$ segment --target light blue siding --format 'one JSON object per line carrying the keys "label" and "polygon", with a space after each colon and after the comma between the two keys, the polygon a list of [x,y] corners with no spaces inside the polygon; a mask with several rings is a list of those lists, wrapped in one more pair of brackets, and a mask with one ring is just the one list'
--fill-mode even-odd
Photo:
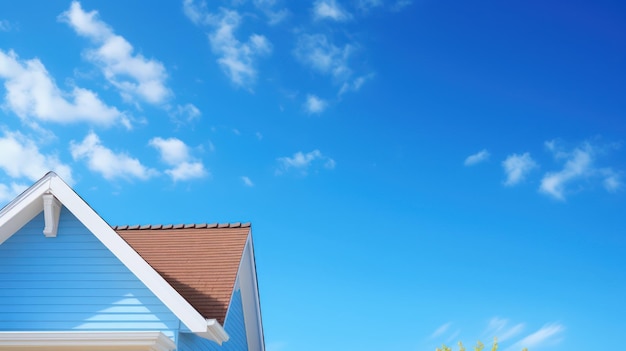
{"label": "light blue siding", "polygon": [[42,232],[44,227],[43,212],[6,241],[0,245],[0,331],[37,331],[80,330],[103,331],[107,330],[126,331],[139,330],[160,331],[176,341],[180,323],[177,317],[122,263],[64,207],[61,213],[57,238],[46,238]]}
{"label": "light blue siding", "polygon": [[248,348],[243,313],[241,294],[241,290],[236,290],[233,294],[226,318],[224,327],[230,338],[227,342],[223,343],[221,347],[216,343],[210,341],[199,337],[191,333],[180,333],[179,340],[179,351],[247,351]]}

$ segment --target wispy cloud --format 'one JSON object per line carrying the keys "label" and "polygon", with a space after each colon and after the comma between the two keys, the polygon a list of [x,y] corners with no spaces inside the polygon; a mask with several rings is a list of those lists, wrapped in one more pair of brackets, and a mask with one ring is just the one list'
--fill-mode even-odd
{"label": "wispy cloud", "polygon": [[508,348],[507,347],[506,351],[517,351],[523,348],[534,348],[547,345],[548,344],[557,343],[560,341],[562,333],[565,331],[565,327],[563,325],[556,323],[552,323],[544,326],[535,332],[525,337]]}
{"label": "wispy cloud", "polygon": [[603,182],[604,186],[607,191],[612,192],[619,190],[623,188],[623,185],[621,180],[619,174],[618,174],[614,172],[607,172],[610,173],[606,175],[606,177]]}
{"label": "wispy cloud", "polygon": [[241,179],[245,186],[252,187],[254,186],[254,184],[249,177],[245,176],[241,176]]}
{"label": "wispy cloud", "polygon": [[482,150],[469,156],[465,159],[464,164],[466,166],[470,166],[475,165],[484,161],[488,160],[490,156],[490,153],[485,149]]}
{"label": "wispy cloud", "polygon": [[344,82],[348,79],[352,72],[348,65],[348,60],[353,50],[352,46],[348,44],[342,47],[337,47],[323,34],[302,34],[298,37],[298,41],[294,53],[297,59],[302,63],[310,67],[317,72],[330,75],[339,81]]}
{"label": "wispy cloud", "polygon": [[504,183],[507,186],[512,186],[517,184],[524,180],[527,174],[535,168],[537,167],[537,163],[532,159],[529,153],[525,153],[520,155],[516,154],[509,155],[502,163],[506,175],[506,179]]}
{"label": "wispy cloud", "polygon": [[181,125],[185,124],[189,124],[197,120],[201,117],[202,113],[195,105],[189,103],[182,105],[178,105],[174,108],[168,108],[170,116],[176,124]]}
{"label": "wispy cloud", "polygon": [[452,324],[451,322],[448,322],[440,326],[432,333],[430,337],[432,338],[436,338],[439,337],[448,331],[448,330]]}
{"label": "wispy cloud", "polygon": [[115,34],[112,28],[107,24],[99,19],[97,11],[84,12],[79,2],[75,1],[70,5],[70,9],[60,15],[58,19],[68,24],[80,35],[88,38],[95,44],[100,46],[96,49],[86,51],[85,57],[100,67],[107,80],[114,86],[119,89],[123,97],[130,101],[137,97],[144,101],[154,104],[160,104],[166,101],[171,95],[171,91],[166,85],[167,73],[162,63],[153,59],[147,59],[143,55],[134,53],[134,48],[124,37]]}
{"label": "wispy cloud", "polygon": [[277,0],[253,0],[254,5],[262,12],[267,16],[269,25],[276,25],[280,23],[286,19],[291,13],[285,8],[281,8],[277,9],[276,6]]}
{"label": "wispy cloud", "polygon": [[189,147],[182,141],[176,138],[171,138],[165,139],[156,137],[150,140],[149,145],[157,149],[160,153],[162,161],[173,168],[165,170],[165,173],[169,175],[173,181],[184,181],[193,179],[206,177],[208,173],[202,162],[199,161],[191,156]]}
{"label": "wispy cloud", "polygon": [[510,325],[509,320],[496,317],[489,320],[488,325],[484,334],[489,338],[497,337],[498,341],[502,342],[507,340],[519,334],[523,331],[525,326],[522,322],[514,325]]}
{"label": "wispy cloud", "polygon": [[327,169],[333,169],[337,163],[333,159],[324,155],[317,149],[307,153],[297,152],[291,157],[281,157],[277,159],[279,166],[276,172],[277,175],[282,174],[292,169],[299,171],[301,174],[305,175],[308,173],[308,169],[314,164],[320,164]]}
{"label": "wispy cloud", "polygon": [[341,45],[337,45],[326,34],[316,34],[302,33],[298,35],[296,46],[293,52],[296,59],[303,65],[320,74],[331,77],[333,84],[339,86],[338,97],[346,93],[359,91],[366,82],[372,79],[376,75],[373,73],[366,73],[356,76],[350,65],[350,61],[357,51],[358,45],[352,42]]}
{"label": "wispy cloud", "polygon": [[[15,179],[26,178],[32,181],[36,181],[49,171],[54,171],[66,181],[71,184],[73,183],[72,172],[70,167],[62,162],[56,154],[42,154],[35,142],[19,132],[4,131],[3,135],[0,139],[0,168],[9,176]],[[18,184],[7,188],[6,185],[3,191],[6,195],[7,191],[19,189]]]}
{"label": "wispy cloud", "polygon": [[370,73],[365,75],[361,76],[358,77],[353,80],[344,82],[341,87],[338,94],[340,96],[346,93],[347,92],[356,92],[360,90],[361,88],[367,81],[372,79],[375,75],[374,73]]}
{"label": "wispy cloud", "polygon": [[235,85],[248,88],[253,85],[257,77],[256,60],[271,53],[272,45],[265,36],[254,33],[249,36],[246,42],[241,42],[234,34],[241,24],[242,16],[236,11],[223,8],[216,14],[208,12],[205,2],[197,3],[191,0],[184,0],[184,12],[191,21],[199,25],[210,25],[214,30],[208,35],[212,50],[218,57],[217,61],[224,72]]}
{"label": "wispy cloud", "polygon": [[313,12],[315,20],[321,20],[328,19],[341,22],[348,20],[353,16],[349,13],[334,0],[316,0],[313,5]]}
{"label": "wispy cloud", "polygon": [[325,100],[321,99],[315,95],[308,95],[305,103],[305,107],[306,111],[310,114],[317,114],[321,113],[327,108],[328,104]]}
{"label": "wispy cloud", "polygon": [[70,150],[74,160],[85,160],[89,169],[94,172],[101,174],[106,180],[123,179],[129,180],[134,179],[146,180],[158,174],[158,172],[143,165],[138,159],[134,158],[123,152],[117,153],[106,147],[102,144],[98,136],[91,131],[82,142],[71,141],[70,146]]}
{"label": "wispy cloud", "polygon": [[88,122],[103,126],[109,126],[119,122],[130,129],[130,123],[125,115],[114,107],[108,106],[99,99],[96,93],[86,89],[75,87],[69,92],[62,91],[56,84],[40,60],[36,58],[29,60],[20,60],[17,54],[13,51],[6,53],[0,50],[0,78],[4,79],[6,92],[4,106],[24,120],[34,119],[44,121],[61,123]]}

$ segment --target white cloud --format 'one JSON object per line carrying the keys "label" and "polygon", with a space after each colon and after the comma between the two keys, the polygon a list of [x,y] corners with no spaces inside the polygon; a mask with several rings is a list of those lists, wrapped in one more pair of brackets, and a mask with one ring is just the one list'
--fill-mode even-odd
{"label": "white cloud", "polygon": [[326,101],[314,95],[308,95],[305,104],[305,108],[308,113],[313,114],[318,114],[322,112],[327,108],[328,104]]}
{"label": "white cloud", "polygon": [[159,137],[157,137],[150,140],[149,145],[154,147],[160,152],[162,160],[166,163],[170,165],[175,165],[187,161],[190,157],[189,153],[189,149],[187,145],[179,139],[175,138],[164,139]]}
{"label": "white cloud", "polygon": [[622,188],[620,173],[610,168],[601,168],[594,166],[598,156],[606,151],[603,147],[592,144],[588,142],[570,151],[564,151],[556,141],[545,142],[545,144],[548,150],[552,152],[556,160],[565,160],[563,167],[560,171],[546,173],[541,180],[540,191],[559,200],[565,200],[565,194],[568,188],[571,184],[578,183],[582,180],[592,180],[600,178],[605,189],[610,192],[614,192]]}
{"label": "white cloud", "polygon": [[100,67],[107,80],[119,90],[124,98],[130,101],[137,97],[149,103],[158,104],[165,102],[172,94],[166,85],[167,73],[162,63],[153,59],[148,59],[140,54],[133,54],[134,48],[124,37],[114,34],[113,30],[104,22],[99,19],[97,11],[85,12],[78,1],[73,1],[69,10],[59,16],[60,20],[70,25],[79,35],[89,38],[95,44],[100,46],[96,49],[87,51],[85,55],[88,59]]}
{"label": "white cloud", "polygon": [[217,61],[234,84],[246,87],[251,85],[256,81],[257,72],[254,66],[254,61],[257,57],[266,55],[271,52],[271,44],[264,36],[256,34],[252,34],[246,43],[242,43],[235,37],[234,32],[239,26],[241,21],[241,17],[236,11],[228,10],[223,10],[219,16],[215,31],[209,35],[211,45],[214,52],[220,56]]}
{"label": "white cloud", "polygon": [[313,163],[321,163],[324,168],[329,169],[333,169],[337,163],[333,159],[326,156],[316,149],[308,153],[298,152],[291,157],[281,157],[277,159],[279,166],[275,174],[281,174],[291,169],[297,170],[306,175],[308,170]]}
{"label": "white cloud", "polygon": [[22,119],[34,118],[43,121],[66,123],[82,121],[107,126],[117,123],[121,123],[130,129],[130,123],[124,114],[113,107],[109,107],[98,98],[97,94],[89,90],[76,87],[70,92],[64,92],[60,90],[44,66],[38,59],[20,60],[16,53],[12,51],[6,53],[0,50],[0,78],[5,79],[6,96],[4,106],[12,111]]}
{"label": "white cloud", "polygon": [[523,323],[519,323],[512,326],[509,325],[509,320],[495,317],[489,321],[485,334],[490,338],[497,337],[498,341],[502,342],[511,338],[517,335],[522,332],[525,327]]}
{"label": "white cloud", "polygon": [[520,155],[516,154],[509,155],[502,163],[502,165],[506,174],[507,178],[504,184],[508,186],[515,185],[524,180],[527,174],[533,169],[537,167],[536,163],[531,157],[529,153],[525,153]]}
{"label": "white cloud", "polygon": [[469,156],[465,159],[464,164],[466,166],[471,166],[480,163],[489,159],[490,155],[490,153],[485,149],[482,150]]}
{"label": "white cloud", "polygon": [[8,202],[12,200],[29,187],[24,184],[18,184],[12,181],[10,185],[0,184],[0,203]]}
{"label": "white cloud", "polygon": [[[3,137],[0,137],[0,168],[9,176],[13,178],[26,178],[32,181],[36,181],[50,171],[54,171],[71,185],[73,183],[72,172],[70,167],[60,161],[57,155],[53,154],[42,154],[34,141],[29,139],[25,136],[18,132],[9,132],[5,131]],[[4,188],[6,192],[11,189],[16,190],[15,186],[8,189]]]}
{"label": "white cloud", "polygon": [[201,117],[202,113],[195,105],[190,103],[183,105],[178,105],[174,108],[168,106],[168,111],[170,116],[174,122],[180,125],[185,124],[191,123],[197,120]]}
{"label": "white cloud", "polygon": [[242,176],[241,179],[245,185],[249,187],[253,187],[254,185],[254,184],[249,177],[245,176]]}
{"label": "white cloud", "polygon": [[182,181],[199,178],[202,178],[208,175],[208,174],[202,162],[196,160],[191,156],[189,147],[182,141],[176,138],[171,138],[165,139],[157,137],[150,140],[149,145],[157,149],[160,153],[163,162],[173,167],[164,171],[169,175],[173,181]]}
{"label": "white cloud", "polygon": [[612,192],[616,191],[622,188],[623,186],[620,178],[619,175],[614,173],[615,172],[610,171],[609,173],[608,171],[603,183],[604,186],[607,191]]}
{"label": "white cloud", "polygon": [[79,143],[71,141],[70,146],[70,150],[74,160],[86,160],[89,170],[99,173],[107,180],[111,180],[119,178],[128,180],[135,179],[146,180],[153,176],[158,175],[157,171],[142,165],[140,161],[124,153],[116,153],[107,147],[103,146],[99,138],[95,133],[91,132]]}
{"label": "white cloud", "polygon": [[550,195],[559,200],[564,200],[564,193],[566,184],[580,178],[589,176],[593,169],[592,160],[591,149],[584,150],[576,148],[568,158],[562,170],[557,172],[550,172],[545,174],[541,181],[540,190],[545,193]]}
{"label": "white cloud", "polygon": [[195,162],[183,162],[177,165],[173,168],[164,171],[171,177],[174,182],[179,181],[185,181],[193,179],[202,178],[206,177],[208,174],[202,162],[193,161]]}
{"label": "white cloud", "polygon": [[276,4],[276,0],[253,0],[254,5],[260,10],[267,16],[269,25],[274,25],[278,24],[284,20],[289,16],[290,12],[286,8],[278,9],[274,8]]}
{"label": "white cloud", "polygon": [[255,67],[257,58],[271,54],[272,46],[266,37],[255,33],[251,34],[246,42],[242,42],[235,37],[235,32],[241,24],[242,18],[237,11],[222,8],[218,14],[208,13],[205,2],[196,3],[192,0],[184,0],[184,12],[191,21],[198,25],[209,25],[213,27],[213,31],[208,35],[212,50],[218,57],[217,61],[224,72],[235,85],[243,87],[250,87],[256,81],[257,71]]}
{"label": "white cloud", "polygon": [[207,16],[207,11],[206,4],[203,0],[199,4],[192,0],[183,0],[183,11],[186,16],[196,25],[207,24],[208,21]]}
{"label": "white cloud", "polygon": [[348,66],[348,60],[353,50],[352,46],[347,44],[342,48],[338,47],[331,43],[325,35],[319,34],[309,35],[311,34],[303,34],[299,36],[296,48],[294,52],[297,59],[304,64],[309,66],[313,69],[323,74],[329,74],[338,81],[345,82],[353,72]]}
{"label": "white cloud", "polygon": [[337,4],[335,0],[318,0],[314,2],[313,8],[314,18],[318,20],[329,19],[336,21],[345,21],[350,19],[351,15],[338,4]]}
{"label": "white cloud", "polygon": [[451,321],[440,326],[431,334],[431,338],[436,338],[444,334],[449,328],[452,324]]}
{"label": "white cloud", "polygon": [[534,348],[542,346],[551,343],[555,343],[559,341],[560,335],[564,332],[565,328],[563,325],[555,323],[551,324],[548,324],[544,326],[537,331],[525,337],[511,346],[505,350],[508,351],[517,351],[523,348]]}
{"label": "white cloud", "polygon": [[357,78],[350,82],[348,81],[344,82],[338,94],[340,96],[347,92],[354,92],[359,91],[365,82],[373,78],[375,74],[372,73],[361,76],[357,77]]}

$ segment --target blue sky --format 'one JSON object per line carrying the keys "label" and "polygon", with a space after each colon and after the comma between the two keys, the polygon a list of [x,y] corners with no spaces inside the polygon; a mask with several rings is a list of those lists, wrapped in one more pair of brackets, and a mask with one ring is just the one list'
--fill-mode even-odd
{"label": "blue sky", "polygon": [[253,225],[267,351],[346,350],[432,350],[443,343],[489,341],[497,334],[502,350],[572,350],[621,345],[626,325],[626,188],[626,6],[620,1],[498,1],[320,0],[308,1],[254,0],[165,2],[27,1],[0,3],[0,201],[5,204],[49,170],[57,171],[110,225],[252,221]]}

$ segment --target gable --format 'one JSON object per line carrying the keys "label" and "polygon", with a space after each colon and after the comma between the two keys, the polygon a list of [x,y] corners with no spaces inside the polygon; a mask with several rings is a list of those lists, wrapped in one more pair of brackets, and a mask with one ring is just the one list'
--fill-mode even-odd
{"label": "gable", "polygon": [[[220,344],[229,338],[219,322],[214,319],[206,319],[186,300],[134,250],[86,203],[64,182],[54,172],[50,172],[10,203],[0,210],[0,245],[8,240],[43,210],[45,219],[54,221],[56,215],[46,212],[62,205],[74,215],[85,227],[91,233],[143,283],[170,309],[188,330],[200,336],[214,341]],[[43,233],[54,235],[56,223],[45,222]],[[45,200],[54,197],[59,206],[44,206]]]}
{"label": "gable", "polygon": [[109,250],[66,208],[61,208],[57,237],[47,237],[42,234],[44,223],[44,212],[40,213],[0,245],[0,331],[158,331],[175,341],[180,321],[171,310]]}

